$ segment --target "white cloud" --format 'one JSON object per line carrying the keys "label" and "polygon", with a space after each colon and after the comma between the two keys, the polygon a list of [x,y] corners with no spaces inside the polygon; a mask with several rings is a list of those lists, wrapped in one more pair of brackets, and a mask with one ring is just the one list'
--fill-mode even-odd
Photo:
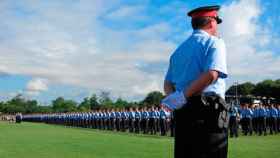
{"label": "white cloud", "polygon": [[160,79],[158,80],[152,80],[152,82],[150,82],[144,87],[143,87],[136,85],[132,87],[132,92],[139,95],[146,95],[148,91],[149,92],[155,91],[159,91],[161,90],[161,86],[163,85],[159,85],[159,82],[157,82],[161,80]]}
{"label": "white cloud", "polygon": [[106,17],[108,20],[127,20],[127,18],[129,18],[133,17],[134,18],[129,20],[143,20],[147,18],[144,13],[146,8],[144,7],[146,6],[138,5],[134,5],[132,6],[122,6],[116,10],[113,11],[109,13]]}
{"label": "white cloud", "polygon": [[221,14],[222,12],[223,22],[221,26],[221,34],[227,45],[228,55],[228,66],[230,75],[231,83],[234,80],[239,80],[240,82],[249,81],[257,82],[258,81],[269,78],[275,79],[275,78],[279,77],[280,70],[275,67],[280,67],[280,60],[279,56],[275,56],[273,52],[268,48],[269,43],[273,42],[277,37],[271,37],[272,31],[273,30],[269,30],[263,23],[258,21],[260,17],[264,8],[261,8],[261,4],[256,0],[242,0],[238,1],[234,1],[231,3],[222,7]]}
{"label": "white cloud", "polygon": [[40,92],[47,91],[48,89],[47,80],[39,78],[34,78],[36,79],[33,79],[27,83],[26,90],[27,95],[31,95],[31,96],[35,95],[39,95]]}
{"label": "white cloud", "polygon": [[[42,80],[47,80],[49,85],[57,85],[61,84],[77,86],[78,87],[87,88],[91,91],[109,90],[113,96],[125,96],[129,98],[147,93],[154,88],[160,89],[162,74],[151,74],[141,70],[136,65],[136,63],[143,62],[151,63],[161,61],[167,61],[169,54],[175,45],[162,39],[163,36],[170,31],[170,26],[165,23],[154,24],[137,30],[113,30],[104,26],[98,19],[108,8],[108,2],[99,1],[90,3],[74,5],[62,7],[59,1],[48,4],[40,3],[32,4],[34,3],[20,4],[27,12],[32,11],[29,15],[25,15],[27,19],[22,20],[9,14],[2,14],[1,17],[8,20],[6,24],[14,34],[13,36],[6,36],[0,47],[0,65],[1,71],[13,74],[22,74],[31,76],[35,79],[28,84],[26,89],[29,95],[38,95],[39,92],[47,90],[47,84]],[[139,7],[136,10],[127,8],[122,11],[120,9],[114,16],[124,16],[132,10],[137,17],[143,8]],[[97,2],[99,6],[90,8],[96,4]],[[139,87],[136,92],[134,87]],[[133,15],[129,15],[133,18]]]}
{"label": "white cloud", "polygon": [[[144,12],[146,5],[128,6],[120,7],[116,10],[111,9],[119,1],[89,1],[77,1],[74,5],[64,4],[60,1],[45,2],[41,1],[32,1],[18,4],[26,12],[17,15],[10,9],[13,4],[6,1],[0,3],[1,12],[0,19],[5,19],[0,25],[1,44],[0,49],[0,73],[30,75],[33,79],[26,88],[30,94],[37,94],[47,90],[52,91],[48,86],[61,84],[84,88],[97,93],[101,90],[109,90],[113,96],[121,96],[125,98],[138,98],[153,90],[162,90],[163,79],[169,56],[179,43],[171,42],[171,38],[184,39],[190,30],[180,33],[177,28],[186,24],[177,21],[185,18],[184,8],[178,8],[178,4],[172,5],[177,12],[171,22],[165,19],[136,29],[114,29],[105,25],[102,16],[117,23],[142,17],[141,21],[152,20]],[[275,39],[268,35],[272,32],[257,22],[262,10],[256,0],[240,0],[224,6],[222,10],[224,19],[221,31],[228,47],[228,54],[229,68],[232,78],[241,80],[260,79],[268,77],[275,78],[279,72],[279,58],[275,57],[269,50],[265,49],[268,43]],[[152,73],[139,68],[139,64],[152,65],[156,63],[166,63],[164,70]],[[162,17],[173,9],[169,7],[158,9]],[[265,69],[262,76],[254,77],[261,69]],[[261,47],[260,52],[255,46]],[[173,34],[175,29],[177,34]],[[178,23],[179,26],[173,26]]]}

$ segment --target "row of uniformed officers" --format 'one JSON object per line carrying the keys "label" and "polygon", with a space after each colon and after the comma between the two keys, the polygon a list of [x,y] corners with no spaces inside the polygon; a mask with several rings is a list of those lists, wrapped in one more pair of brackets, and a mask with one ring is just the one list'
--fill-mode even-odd
{"label": "row of uniformed officers", "polygon": [[166,135],[170,133],[172,137],[174,134],[174,124],[173,117],[172,113],[166,111],[162,108],[158,107],[151,107],[149,108],[145,107],[141,108],[135,107],[134,108],[124,109],[104,109],[96,110],[89,112],[81,112],[63,113],[43,114],[39,114],[23,115],[22,118],[23,121],[34,122],[42,122],[50,124],[56,124],[60,125],[78,127],[99,129],[104,130],[121,131],[125,132],[126,131],[137,133]]}
{"label": "row of uniformed officers", "polygon": [[238,137],[238,129],[240,125],[241,127],[242,133],[245,135],[251,135],[254,133],[260,135],[267,135],[268,131],[271,134],[275,134],[280,133],[280,105],[272,104],[268,105],[258,104],[251,105],[247,104],[244,104],[239,107],[235,106],[232,106],[230,110],[230,115],[229,124],[230,136],[233,137],[233,136]]}

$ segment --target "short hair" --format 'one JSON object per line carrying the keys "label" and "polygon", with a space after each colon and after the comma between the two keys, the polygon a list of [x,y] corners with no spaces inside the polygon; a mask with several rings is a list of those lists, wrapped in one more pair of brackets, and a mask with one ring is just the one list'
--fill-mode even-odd
{"label": "short hair", "polygon": [[209,17],[201,17],[197,18],[193,18],[191,22],[193,30],[194,29],[195,30],[196,29],[200,29],[206,26],[211,20],[211,18]]}

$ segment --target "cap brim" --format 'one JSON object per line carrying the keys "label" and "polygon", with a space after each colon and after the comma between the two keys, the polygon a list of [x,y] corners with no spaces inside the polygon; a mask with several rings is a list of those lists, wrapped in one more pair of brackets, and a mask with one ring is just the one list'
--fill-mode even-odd
{"label": "cap brim", "polygon": [[217,17],[216,21],[217,19],[217,24],[221,24],[222,23],[222,19],[218,17]]}
{"label": "cap brim", "polygon": [[219,10],[220,8],[220,6],[219,5],[216,5],[212,6],[208,6],[200,7],[190,11],[190,12],[187,13],[188,16],[192,16],[190,15],[193,14],[195,12],[203,10]]}

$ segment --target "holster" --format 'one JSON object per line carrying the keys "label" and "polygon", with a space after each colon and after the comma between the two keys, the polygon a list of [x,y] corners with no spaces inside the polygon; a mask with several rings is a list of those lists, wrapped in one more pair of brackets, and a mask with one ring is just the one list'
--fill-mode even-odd
{"label": "holster", "polygon": [[224,130],[228,128],[229,119],[229,115],[228,113],[229,109],[229,105],[227,105],[224,99],[219,96],[215,94],[211,95],[201,95],[195,96],[188,98],[188,102],[187,105],[183,106],[183,110],[188,110],[191,115],[192,119],[195,119],[191,122],[195,123],[200,124],[206,128],[210,132],[212,132]]}

